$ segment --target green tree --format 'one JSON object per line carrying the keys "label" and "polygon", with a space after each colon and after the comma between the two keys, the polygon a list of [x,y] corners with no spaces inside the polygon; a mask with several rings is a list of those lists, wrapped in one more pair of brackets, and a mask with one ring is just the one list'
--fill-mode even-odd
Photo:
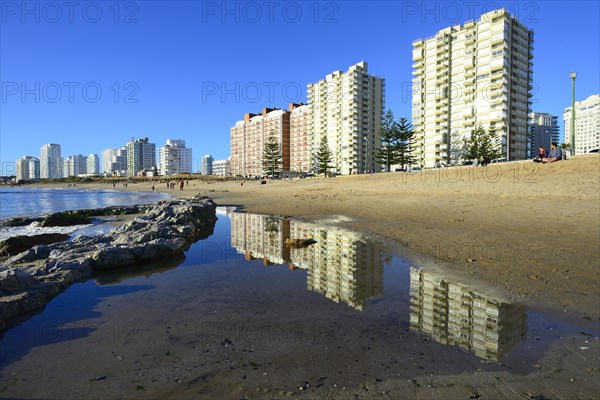
{"label": "green tree", "polygon": [[263,170],[267,171],[269,175],[274,177],[279,174],[282,163],[282,148],[274,132],[271,132],[264,146],[262,163],[263,167]]}
{"label": "green tree", "polygon": [[330,164],[332,160],[332,153],[330,149],[328,143],[327,138],[324,134],[321,139],[320,145],[316,156],[317,172],[326,174],[331,166]]}
{"label": "green tree", "polygon": [[571,143],[563,143],[557,146],[563,150],[563,158],[566,159],[567,153],[571,148],[572,147]]}
{"label": "green tree", "polygon": [[460,160],[465,152],[467,145],[468,140],[460,134],[458,130],[455,130],[450,136],[450,157],[449,164],[454,165],[459,164]]}
{"label": "green tree", "polygon": [[380,130],[381,148],[376,151],[374,155],[377,161],[386,166],[386,169],[389,173],[391,165],[397,164],[399,163],[398,156],[398,144],[399,138],[398,125],[395,120],[395,116],[389,108],[382,119]]}
{"label": "green tree", "polygon": [[463,154],[463,158],[469,160],[476,160],[480,161],[485,159],[490,160],[502,157],[502,154],[499,142],[493,125],[486,131],[481,125],[474,129],[468,142],[465,153]]}
{"label": "green tree", "polygon": [[401,166],[403,168],[412,164],[415,162],[415,156],[411,155],[413,154],[415,141],[414,140],[415,131],[412,126],[412,125],[405,117],[401,117],[397,124],[398,137],[397,148],[398,162]]}

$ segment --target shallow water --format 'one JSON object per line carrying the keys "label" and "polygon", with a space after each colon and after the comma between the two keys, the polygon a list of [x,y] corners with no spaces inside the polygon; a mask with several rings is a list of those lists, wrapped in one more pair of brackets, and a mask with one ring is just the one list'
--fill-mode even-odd
{"label": "shallow water", "polygon": [[97,208],[109,206],[128,205],[151,203],[166,199],[170,197],[169,193],[146,192],[126,192],[107,189],[61,188],[36,188],[17,187],[13,188],[0,188],[0,219],[22,216],[30,216],[46,214],[62,211],[80,209]]}
{"label": "shallow water", "polygon": [[[348,230],[220,208],[214,235],[191,246],[184,259],[99,275],[92,281],[76,284],[49,303],[43,311],[6,332],[0,344],[0,391],[23,398],[127,398],[137,394],[183,383],[200,386],[208,393],[240,397],[240,392],[223,392],[224,388],[253,391],[257,383],[273,390],[295,390],[306,381],[312,388],[355,385],[367,379],[411,378],[416,375],[454,373],[482,370],[527,373],[554,340],[579,328],[563,324],[534,311],[493,298],[482,289],[407,265],[386,247]],[[318,242],[304,249],[291,249],[285,245],[286,238],[313,238]]]}

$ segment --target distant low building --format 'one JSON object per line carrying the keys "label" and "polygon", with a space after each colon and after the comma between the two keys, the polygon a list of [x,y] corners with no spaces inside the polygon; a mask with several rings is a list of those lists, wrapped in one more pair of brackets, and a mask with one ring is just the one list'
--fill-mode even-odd
{"label": "distant low building", "polygon": [[31,156],[25,156],[20,159],[16,161],[16,181],[36,181],[40,179],[40,161],[38,158]]}

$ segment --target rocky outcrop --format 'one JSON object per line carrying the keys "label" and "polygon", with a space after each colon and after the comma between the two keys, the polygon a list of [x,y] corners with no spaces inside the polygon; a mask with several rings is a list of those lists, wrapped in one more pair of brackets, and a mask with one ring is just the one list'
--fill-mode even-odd
{"label": "rocky outcrop", "polygon": [[21,315],[41,307],[48,301],[74,282],[85,280],[91,278],[95,270],[102,270],[139,266],[163,258],[182,258],[185,251],[193,243],[212,234],[216,220],[216,206],[211,199],[203,197],[165,201],[148,206],[144,214],[111,230],[103,235],[92,237],[79,237],[72,241],[59,243],[37,245],[11,258],[0,264],[0,330],[8,319]]}
{"label": "rocky outcrop", "polygon": [[25,251],[37,245],[44,244],[50,244],[67,240],[69,236],[68,234],[58,233],[51,233],[47,234],[43,234],[30,236],[17,236],[11,237],[3,241],[0,241],[0,257],[5,256],[13,256]]}
{"label": "rocky outcrop", "polygon": [[[14,227],[19,226],[25,226],[34,223],[39,223],[43,226],[64,226],[80,224],[87,224],[92,222],[77,222],[77,220],[84,221],[92,221],[89,219],[81,219],[79,218],[118,215],[136,214],[141,213],[154,206],[154,204],[143,204],[141,205],[109,206],[100,208],[73,210],[65,212],[59,212],[48,215],[44,217],[16,217],[7,219],[1,222],[1,225]],[[66,225],[47,225],[53,223],[53,221],[60,221]]]}

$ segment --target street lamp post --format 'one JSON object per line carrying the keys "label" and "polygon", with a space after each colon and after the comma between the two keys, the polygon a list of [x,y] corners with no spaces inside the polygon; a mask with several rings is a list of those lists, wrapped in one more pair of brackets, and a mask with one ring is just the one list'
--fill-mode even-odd
{"label": "street lamp post", "polygon": [[571,155],[575,155],[575,84],[576,74],[577,73],[573,72],[569,74],[572,81],[572,99],[571,122],[571,130],[570,134],[571,150]]}

